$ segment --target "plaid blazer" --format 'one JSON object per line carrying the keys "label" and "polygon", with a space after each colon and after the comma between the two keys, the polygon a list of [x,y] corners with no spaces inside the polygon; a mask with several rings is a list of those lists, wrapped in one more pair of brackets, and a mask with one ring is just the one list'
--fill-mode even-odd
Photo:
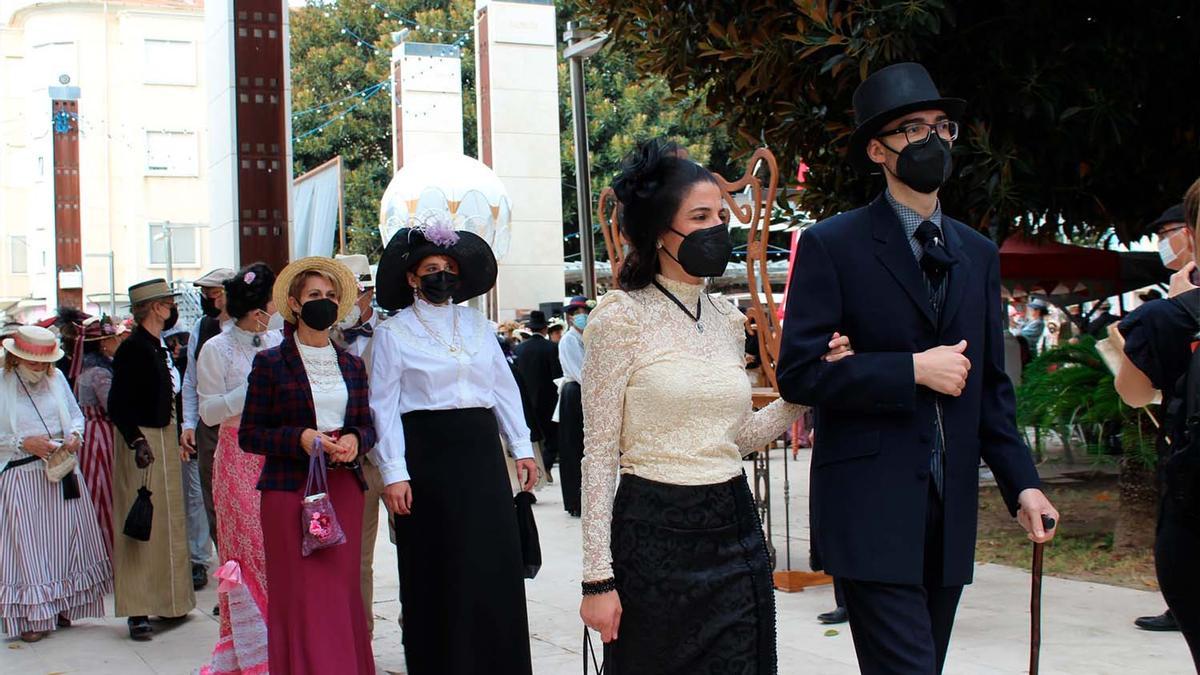
{"label": "plaid blazer", "polygon": [[[288,335],[280,345],[257,354],[252,364],[239,432],[239,443],[242,450],[267,457],[257,486],[258,490],[275,490],[294,491],[303,486],[308,476],[309,457],[300,445],[301,434],[307,429],[316,429],[316,417],[308,378],[293,335]],[[375,444],[377,438],[368,403],[368,380],[364,364],[359,358],[336,347],[341,371],[347,386],[348,398],[343,434],[355,434],[359,441],[359,457],[364,456]],[[355,470],[360,485],[365,491],[366,485],[360,468]]]}

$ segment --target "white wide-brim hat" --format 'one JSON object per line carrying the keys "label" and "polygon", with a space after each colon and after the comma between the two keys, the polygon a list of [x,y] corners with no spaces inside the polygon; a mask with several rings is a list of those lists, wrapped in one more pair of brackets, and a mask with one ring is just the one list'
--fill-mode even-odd
{"label": "white wide-brim hat", "polygon": [[21,326],[11,337],[4,339],[2,344],[5,351],[23,360],[34,362],[55,363],[64,356],[64,351],[60,348],[57,338],[50,330],[37,326]]}

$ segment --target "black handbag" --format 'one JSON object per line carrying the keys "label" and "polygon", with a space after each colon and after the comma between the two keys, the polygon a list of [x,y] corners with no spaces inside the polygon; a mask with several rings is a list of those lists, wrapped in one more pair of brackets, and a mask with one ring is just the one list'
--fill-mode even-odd
{"label": "black handbag", "polygon": [[123,534],[136,540],[145,542],[150,540],[153,516],[153,505],[151,499],[152,493],[148,488],[148,471],[146,481],[139,490],[126,518],[123,529]]}
{"label": "black handbag", "polygon": [[542,561],[539,537],[532,509],[534,495],[530,492],[523,491],[518,493],[514,499],[522,556],[524,577],[528,579],[534,579],[541,567]]}

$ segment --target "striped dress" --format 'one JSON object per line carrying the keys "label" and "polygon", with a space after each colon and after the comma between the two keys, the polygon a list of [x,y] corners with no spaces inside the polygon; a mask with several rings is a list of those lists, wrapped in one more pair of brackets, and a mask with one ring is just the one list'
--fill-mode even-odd
{"label": "striped dress", "polygon": [[85,354],[83,369],[75,382],[78,400],[86,420],[83,445],[78,457],[79,466],[91,497],[107,552],[111,556],[113,543],[112,490],[112,465],[114,449],[114,429],[106,410],[107,400],[112,378],[111,360],[100,353]]}
{"label": "striped dress", "polygon": [[72,620],[105,616],[104,595],[112,590],[111,568],[85,481],[76,468],[81,497],[65,500],[61,483],[50,483],[40,460],[20,466],[7,466],[29,456],[18,448],[23,437],[46,435],[42,420],[54,438],[84,431],[84,418],[61,371],[51,368],[49,378],[29,388],[29,396],[20,388],[15,371],[0,374],[0,488],[0,627],[7,636],[17,636],[26,631],[53,631],[60,615]]}

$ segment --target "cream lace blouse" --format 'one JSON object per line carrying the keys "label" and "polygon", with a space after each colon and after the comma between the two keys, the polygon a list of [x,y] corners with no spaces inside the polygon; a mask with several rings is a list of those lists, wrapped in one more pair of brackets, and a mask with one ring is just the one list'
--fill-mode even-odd
{"label": "cream lace blouse", "polygon": [[[724,482],[742,473],[742,457],[780,436],[799,415],[801,407],[780,400],[757,412],[752,411],[751,386],[744,368],[744,317],[728,300],[702,298],[701,329],[657,288],[651,286],[633,292],[609,291],[592,312],[583,338],[586,346],[582,388],[585,429],[585,456],[582,462],[584,581],[612,579],[610,542],[612,510],[618,472],[681,486]],[[658,281],[693,312],[703,288],[659,277]]]}

